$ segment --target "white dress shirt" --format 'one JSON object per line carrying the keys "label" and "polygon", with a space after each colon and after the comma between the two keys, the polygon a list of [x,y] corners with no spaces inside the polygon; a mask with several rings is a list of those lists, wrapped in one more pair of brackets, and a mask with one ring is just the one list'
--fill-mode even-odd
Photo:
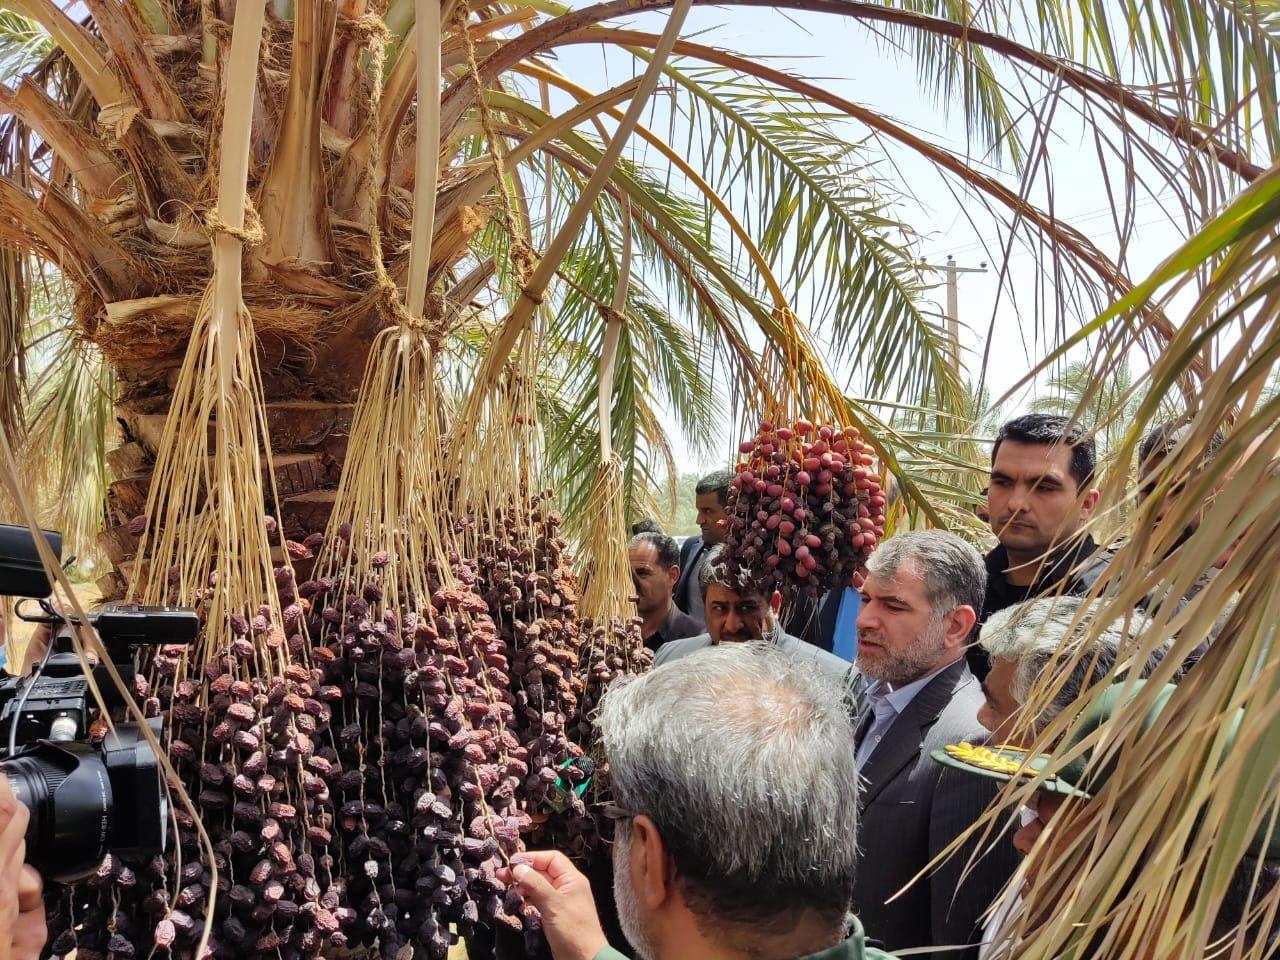
{"label": "white dress shirt", "polygon": [[[1000,930],[1022,905],[1022,885],[1019,877],[984,925],[982,939],[978,951],[978,960],[985,960],[995,954],[998,946],[1004,947],[1003,956],[1009,956],[1008,943],[1014,939],[1014,931],[1011,927],[1001,940],[997,941]],[[1025,826],[1035,820],[1037,815],[1033,809],[1024,805],[1018,811],[1020,825]]]}

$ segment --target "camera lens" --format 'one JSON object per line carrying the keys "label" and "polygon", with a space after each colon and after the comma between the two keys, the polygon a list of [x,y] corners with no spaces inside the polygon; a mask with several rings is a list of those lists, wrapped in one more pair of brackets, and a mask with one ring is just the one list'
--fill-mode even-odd
{"label": "camera lens", "polygon": [[60,743],[42,742],[26,749],[22,754],[0,762],[0,774],[8,776],[17,798],[31,811],[27,835],[27,861],[49,879],[67,883],[92,874],[106,853],[153,855],[164,851],[168,834],[163,780],[154,754],[136,726],[120,724],[99,748],[82,742]]}
{"label": "camera lens", "polygon": [[16,797],[29,809],[30,817],[26,839],[27,861],[49,879],[65,882],[81,878],[92,872],[107,851],[106,843],[110,832],[113,797],[107,769],[97,751],[87,744],[77,742],[58,745],[43,743],[30,748],[23,754],[0,763],[0,771],[8,776]]}

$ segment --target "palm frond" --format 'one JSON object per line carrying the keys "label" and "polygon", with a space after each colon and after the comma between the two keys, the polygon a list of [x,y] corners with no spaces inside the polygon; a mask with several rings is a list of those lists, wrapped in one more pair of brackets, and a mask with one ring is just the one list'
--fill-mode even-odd
{"label": "palm frond", "polygon": [[671,66],[667,74],[689,94],[687,110],[694,157],[703,158],[705,177],[743,212],[743,223],[786,284],[791,301],[809,304],[809,327],[822,331],[836,369],[849,369],[864,393],[934,399],[939,406],[951,408],[960,402],[949,337],[926,299],[927,288],[911,255],[912,230],[895,217],[893,190],[873,170],[863,144],[850,142],[838,125],[842,115],[797,96],[723,69]]}
{"label": "palm frond", "polygon": [[[881,35],[912,61],[922,90],[928,92],[945,116],[958,107],[964,117],[967,135],[976,140],[979,147],[997,161],[1007,155],[1015,169],[1021,167],[1027,156],[1017,121],[1018,105],[1012,104],[1005,85],[998,76],[991,56],[980,46],[962,38],[955,38],[907,26],[887,25]],[[1001,5],[975,5],[966,0],[891,0],[885,4],[953,22],[1007,33],[1009,24],[1001,12]]]}
{"label": "palm frond", "polygon": [[0,10],[0,80],[6,81],[29,70],[48,55],[55,47],[47,32],[34,20],[10,10]]}
{"label": "palm frond", "polygon": [[36,380],[31,406],[27,451],[28,463],[39,462],[46,472],[44,522],[63,532],[66,556],[75,555],[81,567],[92,567],[104,560],[95,540],[104,523],[107,490],[110,480],[104,454],[117,438],[114,414],[115,378],[112,369],[94,345],[77,339],[62,350],[55,364],[45,369]]}
{"label": "palm frond", "polygon": [[[1042,40],[1063,55],[1090,64],[1112,76],[1135,75],[1135,83],[1149,85],[1166,106],[1205,128],[1221,127],[1223,119],[1240,115],[1246,122],[1240,127],[1224,126],[1237,147],[1248,153],[1255,152],[1254,131],[1264,138],[1273,156],[1280,145],[1280,115],[1276,108],[1276,77],[1280,67],[1280,22],[1273,4],[1226,1],[1207,4],[1180,0],[1141,3],[1128,0],[1118,3],[1089,0],[1071,4],[1049,3],[1030,5],[1030,12],[1037,20]],[[1250,131],[1238,136],[1233,130]]]}

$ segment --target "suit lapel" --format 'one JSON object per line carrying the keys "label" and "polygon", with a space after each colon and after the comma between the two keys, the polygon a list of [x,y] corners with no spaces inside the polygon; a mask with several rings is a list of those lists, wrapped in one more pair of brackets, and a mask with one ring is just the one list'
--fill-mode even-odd
{"label": "suit lapel", "polygon": [[834,651],[835,632],[843,593],[843,589],[839,588],[828,592],[822,601],[819,613],[819,635],[823,648],[829,651]]}
{"label": "suit lapel", "polygon": [[675,588],[674,595],[677,601],[677,605],[687,610],[688,602],[688,592],[691,574],[703,547],[703,537],[699,535],[687,541],[682,551],[682,568]]}
{"label": "suit lapel", "polygon": [[855,751],[859,748],[874,719],[873,712],[865,695],[865,682],[862,689],[853,697],[854,711]]}
{"label": "suit lapel", "polygon": [[919,756],[924,737],[950,701],[955,688],[966,669],[966,661],[962,658],[936,676],[930,683],[915,696],[907,707],[896,719],[861,770],[861,776],[864,782],[862,797],[863,808],[870,804],[901,770]]}

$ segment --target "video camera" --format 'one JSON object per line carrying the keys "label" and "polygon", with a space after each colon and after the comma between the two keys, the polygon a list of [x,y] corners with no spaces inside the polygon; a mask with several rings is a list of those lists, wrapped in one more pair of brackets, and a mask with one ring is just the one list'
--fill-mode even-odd
{"label": "video camera", "polygon": [[[66,883],[91,874],[106,853],[154,855],[166,849],[168,819],[164,775],[154,753],[137,723],[117,723],[98,744],[89,739],[95,704],[73,637],[75,618],[62,615],[44,600],[38,601],[42,615],[27,616],[20,601],[15,612],[23,621],[47,624],[52,635],[44,655],[28,676],[0,678],[0,775],[7,775],[16,796],[31,811],[26,840],[27,861],[49,879]],[[110,604],[88,615],[113,666],[127,685],[135,676],[134,651],[139,646],[192,643],[199,625],[193,609]],[[28,527],[0,525],[0,595],[30,598],[48,597],[52,589]],[[108,709],[124,704],[104,665],[93,666],[93,679]],[[61,557],[61,535],[43,531],[56,557]],[[158,738],[161,732],[161,719],[147,721]]]}

